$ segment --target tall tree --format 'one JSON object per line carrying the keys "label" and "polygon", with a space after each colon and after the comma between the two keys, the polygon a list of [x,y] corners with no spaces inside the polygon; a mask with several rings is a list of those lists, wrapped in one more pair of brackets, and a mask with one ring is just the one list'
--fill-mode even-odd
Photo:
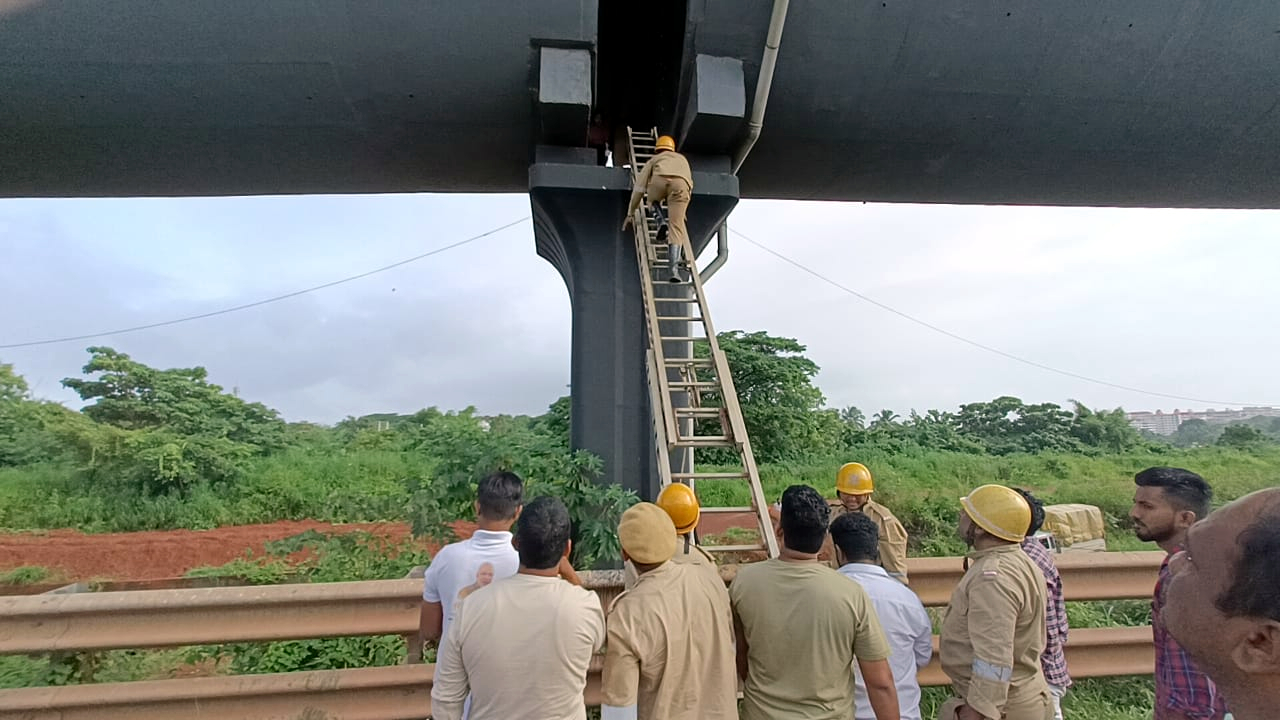
{"label": "tall tree", "polygon": [[208,382],[206,370],[202,367],[159,370],[134,360],[126,354],[107,347],[90,347],[91,359],[83,368],[84,374],[96,376],[88,379],[66,378],[61,383],[76,392],[85,401],[94,401],[82,411],[93,420],[126,430],[161,429],[180,435],[197,435],[222,438],[251,445],[262,451],[282,446],[285,427],[277,412],[259,403],[250,403],[224,391],[220,386]]}
{"label": "tall tree", "polygon": [[[768,335],[764,332],[729,331],[717,334],[717,339],[728,361],[755,455],[761,460],[774,461],[830,451],[839,446],[841,431],[838,414],[822,409],[826,398],[812,382],[820,367],[803,354],[807,348],[795,339]],[[696,352],[704,357],[708,352],[706,344],[699,344]]]}

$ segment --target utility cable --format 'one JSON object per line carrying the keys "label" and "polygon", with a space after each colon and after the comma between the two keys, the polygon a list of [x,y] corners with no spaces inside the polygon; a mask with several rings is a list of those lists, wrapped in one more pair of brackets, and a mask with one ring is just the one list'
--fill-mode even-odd
{"label": "utility cable", "polygon": [[979,349],[1028,366],[1067,377],[1107,387],[1150,396],[1191,402],[1209,405],[1220,405],[1244,407],[1274,406],[1274,403],[1246,403],[1204,399],[1146,390],[1091,377],[1043,364],[970,339],[935,325],[906,313],[850,288],[776,251],[731,227],[732,232],[751,244],[806,273],[867,303],[940,334]]}
{"label": "utility cable", "polygon": [[468,244],[495,234],[529,220],[529,215],[472,237],[384,266],[337,280],[248,303],[209,312],[182,317],[165,321],[94,333],[7,344],[0,344],[0,350],[38,346],[62,343],[122,334],[168,326],[232,313],[269,304],[358,280],[421,260]]}

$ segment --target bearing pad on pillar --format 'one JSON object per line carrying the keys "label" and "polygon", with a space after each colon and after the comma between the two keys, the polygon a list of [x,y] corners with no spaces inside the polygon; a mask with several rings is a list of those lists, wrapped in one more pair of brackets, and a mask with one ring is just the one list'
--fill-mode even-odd
{"label": "bearing pad on pillar", "polygon": [[[569,290],[573,316],[571,366],[571,447],[591,451],[604,461],[603,483],[618,484],[637,493],[643,500],[654,500],[658,489],[653,425],[646,374],[646,326],[634,236],[621,228],[631,189],[631,175],[628,169],[564,163],[538,162],[529,168],[529,184],[537,252],[559,270]],[[686,224],[695,250],[701,251],[738,201],[738,180],[732,174],[693,172],[694,190]]]}
{"label": "bearing pad on pillar", "polygon": [[728,155],[739,140],[746,119],[746,87],[742,61],[735,58],[698,54],[693,69],[693,81],[684,105],[681,152],[703,155]]}
{"label": "bearing pad on pillar", "polygon": [[592,84],[592,60],[590,50],[543,46],[539,50],[537,101],[537,143],[549,145],[580,146],[586,142],[593,99]]}

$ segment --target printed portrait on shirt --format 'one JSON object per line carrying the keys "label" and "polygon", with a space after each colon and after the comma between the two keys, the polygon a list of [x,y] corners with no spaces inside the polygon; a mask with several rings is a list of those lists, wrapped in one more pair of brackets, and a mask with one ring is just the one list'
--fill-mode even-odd
{"label": "printed portrait on shirt", "polygon": [[493,564],[489,562],[483,562],[478,567],[475,574],[475,581],[471,584],[461,589],[458,594],[458,600],[464,599],[474,592],[482,587],[489,585],[494,580],[495,569]]}

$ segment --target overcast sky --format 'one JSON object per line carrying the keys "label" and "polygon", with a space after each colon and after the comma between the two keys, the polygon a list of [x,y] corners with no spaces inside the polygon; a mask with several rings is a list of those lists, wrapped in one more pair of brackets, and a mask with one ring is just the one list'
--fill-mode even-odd
{"label": "overcast sky", "polygon": [[[708,286],[713,318],[719,330],[761,330],[798,339],[822,369],[817,381],[832,407],[943,409],[1008,394],[1028,400],[1141,409],[1203,408],[1245,403],[1280,404],[1277,360],[1280,356],[1280,212],[972,207],[757,201],[741,203],[730,225],[772,249],[886,305],[963,337],[1054,368],[1144,390],[1203,399],[1200,403],[1144,395],[1032,368],[929,330],[835,288],[735,236],[729,263]],[[474,243],[357,281],[236,313],[112,337],[0,351],[0,362],[13,363],[39,396],[79,405],[58,381],[79,372],[91,344],[109,345],[155,367],[203,365],[213,381],[280,410],[288,420],[336,421],[347,415],[475,406],[483,413],[539,413],[568,390],[570,319],[567,291],[555,269],[535,255],[531,224],[525,222]],[[171,199],[0,200],[0,345],[97,332],[216,310],[354,275],[455,242],[529,215],[527,196],[404,195]]]}

